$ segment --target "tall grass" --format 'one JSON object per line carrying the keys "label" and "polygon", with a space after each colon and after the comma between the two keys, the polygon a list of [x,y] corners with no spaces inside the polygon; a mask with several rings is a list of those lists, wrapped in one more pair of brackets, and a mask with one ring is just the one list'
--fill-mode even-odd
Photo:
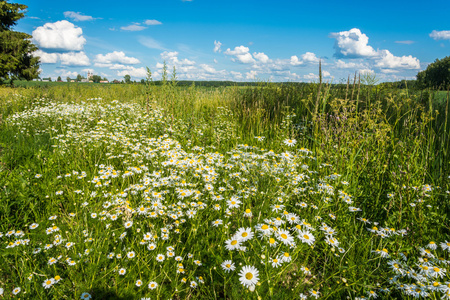
{"label": "tall grass", "polygon": [[[0,288],[7,287],[9,297],[14,286],[20,286],[35,298],[80,297],[83,291],[98,297],[136,297],[148,294],[135,286],[136,280],[145,277],[158,279],[159,287],[150,295],[157,298],[261,298],[284,299],[305,294],[312,296],[318,289],[324,298],[340,299],[375,292],[394,298],[418,295],[399,287],[401,283],[413,290],[413,282],[432,284],[433,277],[409,277],[394,270],[385,253],[407,271],[434,260],[422,250],[434,243],[447,242],[449,234],[450,157],[449,93],[394,88],[356,75],[343,84],[333,84],[320,79],[318,83],[305,84],[261,82],[249,87],[233,86],[214,88],[177,86],[175,81],[158,84],[97,85],[69,84],[27,88],[0,88],[0,198],[0,233],[27,227],[33,222],[52,227],[49,215],[58,215],[62,237],[76,243],[72,254],[70,246],[62,251],[71,258],[79,256],[75,269],[47,266],[47,261],[55,252],[56,246],[36,255],[9,247],[2,255],[9,262],[0,272]],[[248,242],[246,251],[226,251],[224,244],[234,238],[238,229],[257,228],[264,222],[281,230],[293,231],[292,225],[276,225],[277,205],[304,218],[302,230],[310,229],[318,240],[311,246],[298,242],[298,247],[288,247],[278,238],[279,248],[271,248],[263,237]],[[170,241],[189,266],[189,275],[183,275],[148,258],[139,245],[141,229],[156,234],[163,228],[180,228],[179,235],[171,232]],[[165,188],[160,171],[170,183],[162,193],[166,212],[195,210],[196,216],[181,225],[165,217],[150,219],[134,215],[130,211],[144,205],[149,192],[142,192],[138,187],[149,178],[158,182],[153,191]],[[136,224],[129,230],[116,223],[109,227],[90,216],[105,209],[99,193],[115,197],[114,207],[123,222],[133,220]],[[238,263],[259,266],[260,282],[255,291],[243,288],[237,279]],[[48,277],[61,274],[75,284],[64,282],[61,288],[42,289],[42,282],[32,279],[42,274]],[[131,171],[130,177],[117,178],[105,185],[99,178],[110,165],[121,174]],[[332,247],[327,241],[323,221],[337,230],[341,247]],[[131,253],[138,254],[139,262],[106,259],[107,253]],[[202,165],[185,169],[170,162],[170,158],[200,160]],[[201,196],[184,205],[180,190],[187,189],[186,185]],[[283,251],[291,252],[293,261],[286,260],[279,269],[270,267]],[[431,298],[445,293],[444,283],[450,277],[438,277],[440,291],[427,289]],[[236,273],[226,273],[219,267],[227,258],[236,263]],[[227,208],[226,200],[235,195],[244,202],[240,208]],[[43,242],[32,245],[42,248],[46,239],[45,227],[42,232],[29,237]],[[204,265],[187,263],[188,252]],[[95,247],[84,241],[89,228]],[[158,251],[165,251],[167,244],[157,238]],[[443,245],[439,255],[448,263],[448,253]],[[128,275],[122,277],[117,271],[126,265]],[[89,179],[75,179],[84,170]],[[355,217],[351,209],[362,210],[361,217]],[[247,207],[256,215],[242,216]],[[196,289],[191,286],[203,281],[208,283]],[[224,227],[209,225],[220,219]],[[120,192],[130,194],[122,202]],[[212,208],[214,203],[220,203],[219,211]],[[214,196],[225,196],[225,200],[214,200]],[[128,236],[117,238],[122,232],[128,232]],[[143,176],[142,165],[149,170]],[[36,174],[45,175],[42,182]],[[99,190],[92,185],[101,182]]]}

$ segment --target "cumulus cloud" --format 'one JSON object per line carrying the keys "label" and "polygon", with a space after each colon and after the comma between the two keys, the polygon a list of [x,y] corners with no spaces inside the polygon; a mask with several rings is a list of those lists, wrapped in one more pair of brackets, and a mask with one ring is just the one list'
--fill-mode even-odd
{"label": "cumulus cloud", "polygon": [[40,62],[44,64],[52,64],[56,63],[60,61],[62,65],[73,66],[86,66],[90,65],[90,61],[86,54],[83,51],[79,52],[54,53],[48,53],[41,50],[38,50],[33,53],[34,56],[40,56]]}
{"label": "cumulus cloud", "polygon": [[157,20],[146,20],[145,19],[144,24],[152,26],[153,25],[160,25],[163,23]]}
{"label": "cumulus cloud", "polygon": [[319,79],[319,76],[313,73],[310,73],[306,75],[303,75],[303,78],[306,79],[310,81],[312,80]]}
{"label": "cumulus cloud", "polygon": [[416,58],[410,55],[408,56],[403,56],[399,57],[395,56],[387,50],[380,50],[379,53],[380,54],[375,66],[380,68],[393,69],[420,69],[420,61]]}
{"label": "cumulus cloud", "polygon": [[138,39],[139,43],[140,43],[146,47],[152,49],[165,50],[161,43],[150,37],[141,37]]}
{"label": "cumulus cloud", "polygon": [[131,24],[133,25],[124,26],[120,27],[121,30],[128,31],[141,31],[147,28],[147,27],[139,25],[140,24]]}
{"label": "cumulus cloud", "polygon": [[236,57],[231,60],[235,61],[236,59],[240,62],[246,64],[250,63],[254,63],[255,61],[252,56],[249,52],[249,48],[244,46],[238,46],[233,49],[232,51],[229,47],[224,53],[227,55],[234,56]]}
{"label": "cumulus cloud", "polygon": [[131,77],[144,78],[147,76],[147,71],[144,67],[138,68],[132,67],[126,70],[120,71],[119,72],[118,70],[117,75],[123,77],[126,75],[130,75]]}
{"label": "cumulus cloud", "polygon": [[359,28],[354,28],[348,31],[343,31],[335,33],[331,33],[329,36],[336,39],[334,47],[336,51],[335,56],[338,57],[347,57],[351,58],[360,57],[372,57],[377,55],[377,52],[370,46],[368,44],[369,39],[367,35],[362,33]]}
{"label": "cumulus cloud", "polygon": [[294,66],[302,65],[304,62],[300,60],[299,59],[297,56],[291,56],[290,60],[290,64]]}
{"label": "cumulus cloud", "polygon": [[190,66],[195,65],[195,61],[192,61],[188,59],[179,60],[178,57],[178,55],[179,53],[175,51],[171,52],[167,51],[164,51],[161,55],[162,59],[166,60],[169,64],[175,65],[177,67]]}
{"label": "cumulus cloud", "polygon": [[302,65],[306,63],[318,63],[320,59],[313,53],[311,52],[306,52],[306,53],[301,55],[301,58],[299,58],[295,55],[290,58],[289,64],[293,66],[297,66]]}
{"label": "cumulus cloud", "polygon": [[253,57],[262,63],[266,63],[269,62],[269,57],[265,54],[261,52],[262,53],[255,53],[257,52],[253,53]]}
{"label": "cumulus cloud", "polygon": [[314,63],[318,63],[320,60],[314,53],[310,52],[307,52],[301,56],[303,61],[305,62]]}
{"label": "cumulus cloud", "polygon": [[206,72],[212,74],[217,73],[217,69],[216,71],[215,68],[206,64],[201,64],[200,67]]}
{"label": "cumulus cloud", "polygon": [[222,44],[220,41],[214,41],[214,50],[213,50],[215,53],[220,52],[222,51],[220,49]]}
{"label": "cumulus cloud", "polygon": [[243,77],[242,73],[234,71],[230,71],[230,72],[235,79],[239,80],[243,79]]}
{"label": "cumulus cloud", "polygon": [[370,69],[362,69],[358,71],[360,72],[359,73],[362,75],[372,75],[376,73],[372,70]]}
{"label": "cumulus cloud", "polygon": [[323,70],[325,71],[322,71],[323,78],[324,77],[330,77],[331,73],[330,75],[330,72]]}
{"label": "cumulus cloud", "polygon": [[59,73],[63,80],[65,80],[66,77],[72,78],[76,78],[79,73],[75,71],[70,71],[62,69],[63,70],[57,70],[54,72]]}
{"label": "cumulus cloud", "polygon": [[53,23],[47,23],[35,29],[32,34],[34,43],[40,47],[40,48],[49,49],[57,51],[81,51],[83,47],[87,40],[82,36],[82,29],[69,22],[64,20]]}
{"label": "cumulus cloud", "polygon": [[342,60],[337,60],[336,65],[337,68],[344,69],[350,69],[361,68],[365,68],[367,64],[364,63],[360,61],[358,62],[346,62]]}
{"label": "cumulus cloud", "polygon": [[113,51],[115,52],[108,53],[104,55],[100,54],[96,55],[95,61],[96,63],[105,64],[112,64],[116,63],[128,65],[137,64],[141,63],[140,62],[137,58],[131,57],[127,57],[124,52],[120,51]]}
{"label": "cumulus cloud", "polygon": [[90,21],[95,19],[91,16],[83,15],[81,13],[77,12],[70,11],[66,11],[65,13],[64,11],[64,16],[73,20],[74,21]]}
{"label": "cumulus cloud", "polygon": [[88,66],[90,65],[90,61],[86,54],[83,51],[79,52],[71,52],[58,54],[62,65],[73,66]]}
{"label": "cumulus cloud", "polygon": [[246,79],[252,79],[250,80],[256,79],[256,77],[258,74],[258,72],[254,70],[249,71],[251,72],[246,72]]}
{"label": "cumulus cloud", "polygon": [[447,30],[441,31],[434,30],[428,35],[435,40],[450,40],[450,30]]}
{"label": "cumulus cloud", "polygon": [[[334,56],[344,58],[361,58],[369,60],[371,66],[382,69],[420,69],[420,61],[411,55],[398,57],[393,55],[389,50],[374,50],[368,43],[368,37],[356,28],[354,28],[348,31],[344,31],[337,33],[332,33],[330,36],[336,39],[335,48],[336,52]],[[336,64],[337,67],[346,68],[355,68],[360,67],[367,68],[367,66],[358,65],[353,63],[346,63],[340,60],[338,60]]]}
{"label": "cumulus cloud", "polygon": [[33,56],[39,56],[40,58],[40,62],[43,64],[50,64],[57,63],[59,59],[59,54],[55,53],[47,53],[41,50],[38,50],[33,53]]}

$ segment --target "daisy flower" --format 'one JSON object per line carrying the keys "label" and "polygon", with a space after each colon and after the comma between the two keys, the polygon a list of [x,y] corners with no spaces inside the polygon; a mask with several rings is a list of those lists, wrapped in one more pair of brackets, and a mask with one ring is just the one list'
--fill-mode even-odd
{"label": "daisy flower", "polygon": [[289,231],[282,229],[278,231],[276,236],[278,240],[282,242],[286,245],[290,245],[294,240],[294,238],[290,235]]}
{"label": "daisy flower", "polygon": [[148,288],[152,290],[156,288],[157,288],[158,284],[155,282],[153,281],[148,284]]}
{"label": "daisy flower", "polygon": [[295,139],[285,139],[283,142],[284,144],[290,147],[294,146],[297,142]]}
{"label": "daisy flower", "polygon": [[230,260],[225,260],[221,265],[221,266],[225,272],[227,272],[234,271],[235,269],[235,264]]}
{"label": "daisy flower", "polygon": [[138,279],[135,284],[138,288],[139,287],[142,285],[142,280]]}
{"label": "daisy flower", "polygon": [[165,256],[163,254],[159,254],[156,256],[156,260],[159,262],[163,262],[165,260]]}
{"label": "daisy flower", "polygon": [[304,243],[308,243],[306,244],[310,245],[314,244],[315,240],[315,238],[310,232],[306,231],[299,231],[298,238]]}
{"label": "daisy flower", "polygon": [[125,275],[126,273],[126,269],[122,268],[118,271],[119,273],[119,275]]}
{"label": "daisy flower", "polygon": [[272,264],[272,267],[276,268],[280,266],[282,261],[280,258],[277,257],[273,259],[270,259],[270,263]]}
{"label": "daisy flower", "polygon": [[230,251],[238,249],[240,249],[240,242],[237,238],[233,236],[232,238],[226,241],[225,240],[225,245],[226,249]]}
{"label": "daisy flower", "polygon": [[239,273],[240,278],[239,279],[242,285],[249,288],[254,287],[257,283],[259,279],[259,271],[253,266],[244,266]]}
{"label": "daisy flower", "polygon": [[17,295],[19,292],[20,294],[21,288],[19,287],[17,287],[13,289],[12,293],[15,295]]}
{"label": "daisy flower", "polygon": [[240,242],[244,242],[249,240],[253,238],[254,234],[251,230],[251,228],[239,228],[235,235]]}
{"label": "daisy flower", "polygon": [[42,284],[45,289],[47,289],[51,287],[54,283],[54,279],[53,278],[51,279],[47,279],[42,283],[44,284]]}
{"label": "daisy flower", "polygon": [[31,229],[36,229],[39,225],[40,224],[34,223],[30,225],[29,228],[29,229],[33,230]]}
{"label": "daisy flower", "polygon": [[135,257],[135,252],[133,251],[129,252],[128,251],[127,256],[130,260],[131,259]]}

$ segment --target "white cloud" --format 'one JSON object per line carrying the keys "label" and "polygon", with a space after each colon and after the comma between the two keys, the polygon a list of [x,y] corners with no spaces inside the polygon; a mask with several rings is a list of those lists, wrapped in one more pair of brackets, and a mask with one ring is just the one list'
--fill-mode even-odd
{"label": "white cloud", "polygon": [[71,52],[59,54],[59,57],[62,65],[75,66],[88,66],[90,65],[90,61],[89,59],[83,51],[79,52]]}
{"label": "white cloud", "polygon": [[133,70],[134,67],[133,66],[118,64],[114,64],[110,66],[109,65],[109,69],[114,70]]}
{"label": "white cloud", "polygon": [[362,75],[372,75],[376,73],[372,70],[370,69],[362,69],[358,71],[360,72],[359,73]]}
{"label": "white cloud", "polygon": [[258,72],[254,70],[249,71],[251,72],[246,72],[246,79],[252,79],[250,80],[256,79],[256,77],[258,74]]}
{"label": "white cloud", "polygon": [[323,78],[324,77],[330,77],[331,73],[330,75],[330,72],[323,70],[325,71],[322,71]]}
{"label": "white cloud", "polygon": [[222,44],[220,41],[214,41],[214,50],[213,50],[215,53],[220,52],[222,51],[220,49]]}
{"label": "white cloud", "polygon": [[320,60],[314,53],[310,52],[307,52],[301,56],[303,61],[305,62],[314,63],[318,63]]}
{"label": "white cloud", "polygon": [[131,69],[120,71],[117,72],[117,75],[123,77],[126,75],[130,75],[131,77],[144,78],[147,76],[147,72],[145,68],[144,67],[138,68],[131,67]]}
{"label": "white cloud", "polygon": [[239,80],[242,79],[243,79],[243,77],[242,73],[234,71],[229,72],[232,74],[234,78]]}
{"label": "white cloud", "polygon": [[255,53],[257,52],[253,53],[253,57],[262,63],[266,63],[269,62],[269,57],[265,54],[261,52],[262,53]]}
{"label": "white cloud", "polygon": [[162,58],[162,59],[166,60],[169,64],[172,64],[176,66],[177,67],[190,66],[195,65],[195,61],[192,61],[187,59],[179,60],[177,56],[178,56],[179,53],[175,51],[171,52],[167,51],[164,51],[164,52],[160,54]]}
{"label": "white cloud", "polygon": [[212,60],[215,61],[213,62],[217,64],[218,63],[217,59]]}
{"label": "white cloud", "polygon": [[377,51],[375,51],[372,47],[367,44],[369,39],[366,34],[363,34],[358,28],[354,28],[348,31],[344,31],[330,34],[330,38],[331,37],[336,39],[334,47],[336,51],[335,55],[338,57],[372,57],[377,55]]}
{"label": "white cloud", "polygon": [[146,20],[145,19],[144,24],[149,25],[160,25],[163,23],[157,20]]}
{"label": "white cloud", "polygon": [[113,51],[115,52],[108,53],[104,55],[100,54],[96,55],[95,59],[96,63],[106,64],[110,64],[117,63],[130,65],[133,64],[139,64],[140,62],[137,58],[131,57],[127,57],[124,52],[120,51]]}
{"label": "white cloud", "polygon": [[410,55],[406,56],[399,57],[395,56],[387,50],[380,50],[379,53],[379,58],[378,58],[375,66],[379,68],[396,69],[420,69],[420,61],[416,58]]}
{"label": "white cloud", "polygon": [[91,16],[83,15],[81,13],[77,12],[69,11],[64,12],[64,14],[65,18],[69,18],[75,21],[90,21],[95,19]]}
{"label": "white cloud", "polygon": [[73,71],[61,70],[56,70],[56,73],[59,73],[62,78],[63,82],[67,77],[74,78],[72,79],[76,78],[79,73],[75,71],[71,72]]}
{"label": "white cloud", "polygon": [[120,27],[121,30],[128,31],[141,31],[147,28],[147,27],[139,25],[140,24],[131,24],[133,25],[124,26]]}
{"label": "white cloud", "polygon": [[40,62],[43,64],[50,64],[57,63],[57,62],[59,59],[59,55],[56,53],[47,53],[41,50],[38,50],[33,53],[33,56],[39,56],[40,58]]}
{"label": "white cloud", "polygon": [[[230,48],[229,48],[224,52],[226,55],[230,55],[235,56],[236,59],[242,63],[246,64],[250,63],[254,63],[255,61],[252,56],[249,52],[249,48],[244,46],[236,46],[234,50],[230,50]],[[233,61],[235,61],[234,58]]]}
{"label": "white cloud", "polygon": [[362,62],[346,62],[342,60],[337,60],[336,65],[337,68],[344,69],[350,69],[361,68],[365,68],[366,66],[367,65]]}
{"label": "white cloud", "polygon": [[290,60],[290,64],[294,66],[301,65],[305,62],[298,60],[300,59],[296,56],[291,56]]}
{"label": "white cloud", "polygon": [[213,69],[213,67],[206,64],[201,64],[200,67],[205,71],[208,73],[212,74],[217,73],[217,69],[216,71],[214,67]]}
{"label": "white cloud", "polygon": [[138,41],[143,45],[148,48],[152,49],[165,50],[161,43],[150,37],[140,37]]}
{"label": "white cloud", "polygon": [[438,31],[434,30],[428,35],[435,40],[450,40],[450,30]]}
{"label": "white cloud", "polygon": [[47,23],[35,29],[32,34],[34,42],[41,48],[57,50],[64,51],[78,51],[82,50],[86,40],[82,35],[82,29],[69,22],[64,20],[53,23]]}
{"label": "white cloud", "polygon": [[309,73],[309,74],[303,76],[304,79],[311,80],[319,79],[319,76],[313,73]]}
{"label": "white cloud", "polygon": [[60,61],[62,65],[73,66],[86,66],[90,65],[90,61],[86,54],[83,51],[79,52],[56,53],[47,53],[41,50],[38,50],[33,53],[34,56],[39,56],[41,64],[47,63],[51,64],[56,63]]}
{"label": "white cloud", "polygon": [[[336,38],[335,48],[336,52],[335,56],[339,57],[356,58],[362,58],[369,59],[367,64],[346,63],[340,60],[336,61],[336,66],[342,68],[356,68],[369,69],[368,66],[370,66],[382,69],[420,69],[420,61],[411,55],[398,57],[393,55],[389,50],[375,50],[370,46],[368,44],[368,37],[356,28],[350,30],[337,33],[333,33],[329,36]],[[404,43],[408,43],[410,41],[403,41]]]}

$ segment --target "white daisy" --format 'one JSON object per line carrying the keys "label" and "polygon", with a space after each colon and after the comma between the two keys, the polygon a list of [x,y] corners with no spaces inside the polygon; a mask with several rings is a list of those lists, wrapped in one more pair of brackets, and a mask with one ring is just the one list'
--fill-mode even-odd
{"label": "white daisy", "polygon": [[221,265],[221,266],[224,270],[226,272],[234,271],[235,269],[235,264],[230,260],[225,260]]}
{"label": "white daisy", "polygon": [[239,273],[240,278],[239,279],[242,285],[249,288],[254,287],[257,283],[259,279],[259,272],[255,267],[251,266],[244,266]]}
{"label": "white daisy", "polygon": [[155,282],[153,281],[148,284],[148,288],[152,290],[156,288],[157,288],[158,284]]}

